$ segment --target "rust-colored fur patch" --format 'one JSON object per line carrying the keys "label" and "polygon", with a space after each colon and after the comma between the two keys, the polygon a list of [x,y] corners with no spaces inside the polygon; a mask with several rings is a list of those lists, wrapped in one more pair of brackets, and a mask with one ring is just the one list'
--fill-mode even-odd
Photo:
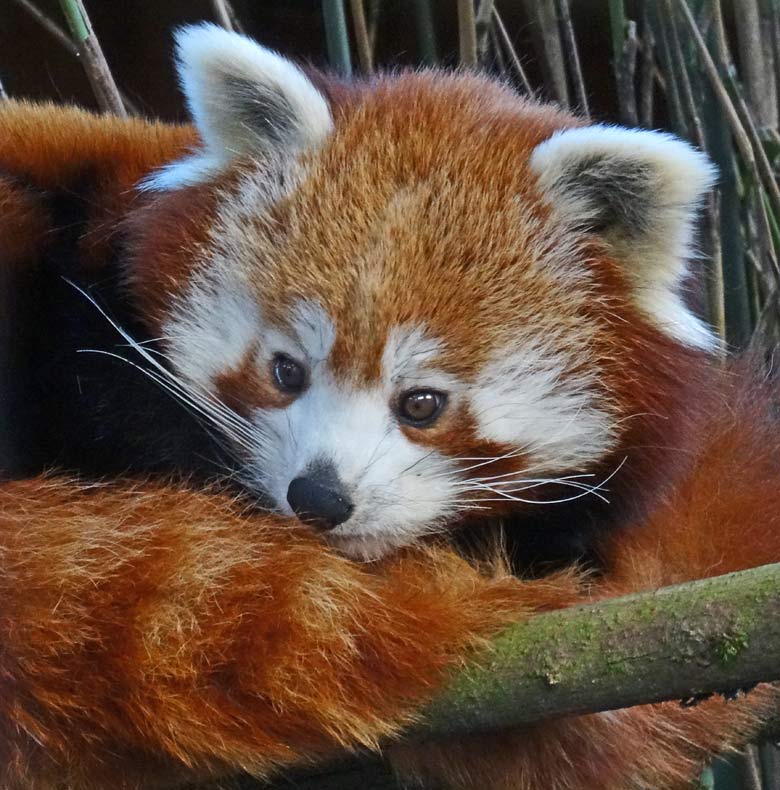
{"label": "rust-colored fur patch", "polygon": [[[517,104],[504,89],[473,77],[448,78],[446,91],[433,73],[377,83],[370,106],[357,91],[333,91],[344,135],[315,162],[295,199],[277,208],[271,237],[261,224],[257,238],[278,250],[262,283],[270,320],[279,323],[290,300],[317,294],[341,330],[335,348],[335,367],[372,380],[379,344],[391,325],[431,316],[431,298],[437,305],[430,330],[455,340],[443,367],[468,382],[497,343],[511,340],[512,327],[500,322],[510,288],[520,288],[570,330],[583,321],[602,321],[593,357],[628,423],[624,446],[643,451],[630,479],[640,499],[649,491],[653,506],[606,548],[606,573],[587,588],[572,571],[533,582],[477,571],[445,545],[411,550],[378,564],[363,567],[338,556],[312,535],[281,518],[248,514],[228,495],[147,483],[84,486],[53,476],[0,485],[0,785],[11,790],[160,787],[244,769],[261,775],[358,745],[374,746],[402,729],[459,665],[503,625],[543,610],[780,560],[780,449],[771,389],[744,385],[752,376],[726,371],[663,337],[626,302],[618,268],[600,248],[589,257],[594,291],[572,308],[554,281],[530,272],[520,284],[510,269],[524,263],[502,243],[515,237],[507,198],[521,190],[538,222],[546,220],[523,162],[533,144],[574,120],[548,108]],[[0,109],[0,168],[12,179],[0,181],[0,259],[34,267],[45,239],[47,215],[34,201],[34,190],[72,189],[88,178],[92,211],[79,245],[85,270],[99,268],[117,234],[126,233],[135,243],[129,282],[152,328],[160,323],[211,243],[208,229],[220,199],[237,185],[241,168],[210,185],[152,198],[137,196],[131,186],[151,169],[183,153],[196,140],[192,129],[104,118],[76,111],[5,102]],[[685,787],[708,754],[743,742],[756,728],[776,692],[764,687],[736,703],[708,702],[686,712],[671,703],[549,723],[522,732],[396,752],[398,764],[410,773],[446,778],[457,787],[574,790]],[[474,195],[459,195],[451,212],[429,206],[428,196],[448,183],[436,157],[447,151],[470,174]],[[359,266],[382,268],[374,290],[350,292],[350,275]],[[374,170],[380,126],[395,143],[385,154],[387,173]],[[660,464],[673,464],[681,482],[671,491],[655,483]],[[444,445],[472,450],[468,416],[462,438],[453,430],[439,437]],[[321,218],[344,213],[360,233],[335,230]],[[486,312],[478,331],[460,318],[479,304]],[[452,116],[459,114],[458,140],[472,138],[483,147],[455,147]],[[498,161],[489,155],[488,134],[509,153]],[[384,235],[374,233],[378,216],[392,217]],[[664,437],[672,435],[680,452],[663,453]],[[450,225],[459,216],[474,217],[467,229]],[[388,186],[402,184],[401,197],[388,201]],[[377,306],[370,315],[355,309],[355,303]],[[477,452],[499,454],[502,448],[484,445]],[[420,134],[406,135],[410,121]]]}

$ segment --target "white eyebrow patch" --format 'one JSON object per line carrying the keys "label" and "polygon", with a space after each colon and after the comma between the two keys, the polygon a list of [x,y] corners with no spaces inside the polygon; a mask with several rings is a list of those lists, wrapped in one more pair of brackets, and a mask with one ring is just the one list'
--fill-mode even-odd
{"label": "white eyebrow patch", "polygon": [[562,469],[577,467],[602,458],[614,445],[614,416],[600,401],[596,390],[594,371],[565,375],[570,366],[565,354],[539,341],[530,341],[502,351],[484,368],[474,384],[471,400],[479,435],[484,439],[525,450],[541,468]]}
{"label": "white eyebrow patch", "polygon": [[336,330],[333,321],[321,305],[315,300],[308,300],[302,299],[295,303],[290,313],[289,324],[290,330],[310,361],[317,363],[326,360],[329,356],[336,339]]}
{"label": "white eyebrow patch", "polygon": [[383,384],[386,390],[403,389],[424,385],[430,388],[451,392],[462,390],[463,386],[459,379],[438,369],[436,365],[437,359],[444,346],[443,342],[437,338],[430,336],[423,326],[394,327],[389,333],[382,356],[382,370]]}
{"label": "white eyebrow patch", "polygon": [[238,367],[257,340],[261,330],[261,313],[256,301],[235,281],[226,281],[219,277],[197,281],[181,299],[177,300],[173,313],[163,330],[168,349],[167,355],[179,374],[207,389],[212,389],[214,381],[219,375]]}

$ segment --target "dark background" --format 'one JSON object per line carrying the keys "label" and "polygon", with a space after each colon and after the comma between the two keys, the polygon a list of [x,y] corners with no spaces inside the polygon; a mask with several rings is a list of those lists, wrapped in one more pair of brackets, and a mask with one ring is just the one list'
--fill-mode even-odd
{"label": "dark background", "polygon": [[[169,119],[185,118],[171,63],[171,31],[178,25],[216,18],[209,0],[86,0],[87,9],[117,83],[143,113]],[[69,102],[95,108],[95,100],[79,63],[14,0],[0,0],[0,77],[10,97]],[[247,34],[289,56],[321,66],[328,64],[321,2],[317,0],[233,0],[233,6]],[[602,0],[577,0],[570,4],[592,110],[596,118],[615,119],[617,109],[611,65],[611,48],[607,3]],[[381,0],[377,34],[376,62],[383,68],[419,65],[421,58],[416,34],[414,0]],[[533,85],[543,94],[544,74],[535,48],[540,45],[527,3],[509,0],[496,3]],[[440,62],[456,66],[458,46],[456,0],[437,0],[432,3]],[[34,0],[36,6],[62,27],[66,28],[57,0]],[[628,3],[628,13],[642,3]]]}

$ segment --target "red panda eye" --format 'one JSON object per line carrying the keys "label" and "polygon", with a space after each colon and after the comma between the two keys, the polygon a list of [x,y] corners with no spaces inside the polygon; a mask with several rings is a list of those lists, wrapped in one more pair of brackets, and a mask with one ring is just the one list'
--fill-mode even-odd
{"label": "red panda eye", "polygon": [[434,423],[441,413],[447,401],[447,394],[432,390],[413,390],[401,395],[398,406],[398,415],[401,420],[416,427],[427,427]]}
{"label": "red panda eye", "polygon": [[306,370],[301,364],[284,354],[276,354],[273,361],[273,375],[276,386],[282,392],[295,394],[299,393],[304,389],[307,382]]}

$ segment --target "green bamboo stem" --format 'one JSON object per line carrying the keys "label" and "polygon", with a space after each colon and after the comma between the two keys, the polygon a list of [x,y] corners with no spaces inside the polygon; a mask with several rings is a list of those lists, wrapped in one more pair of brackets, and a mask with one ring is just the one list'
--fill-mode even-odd
{"label": "green bamboo stem", "polygon": [[702,149],[706,150],[706,141],[697,104],[695,100],[690,75],[695,72],[695,66],[690,60],[686,61],[678,31],[678,21],[677,16],[670,0],[664,0],[664,8],[668,32],[669,45],[675,72],[678,78],[682,108],[686,118],[686,123],[692,132],[693,142]]}
{"label": "green bamboo stem", "polygon": [[457,0],[458,25],[459,33],[459,55],[461,67],[474,68],[478,65],[476,22],[473,0]]}
{"label": "green bamboo stem", "polygon": [[678,134],[687,138],[689,134],[676,74],[675,63],[669,38],[668,22],[663,12],[661,2],[651,4],[651,17],[654,24],[658,51],[665,78],[665,92],[669,109],[672,129]]}
{"label": "green bamboo stem", "polygon": [[[67,33],[53,20],[43,12],[29,0],[13,0],[18,5],[48,33],[73,57],[80,57],[80,52]],[[138,109],[127,95],[120,88],[119,92],[125,110],[134,114],[140,114]]]}
{"label": "green bamboo stem", "polygon": [[579,52],[570,12],[569,0],[557,0],[557,9],[562,31],[562,38],[566,52],[569,71],[574,88],[578,109],[586,118],[590,117],[589,103],[580,61]]}
{"label": "green bamboo stem", "polygon": [[558,17],[555,0],[524,0],[530,16],[534,20],[539,42],[542,66],[544,70],[547,83],[555,100],[567,109],[570,105],[569,91]]}
{"label": "green bamboo stem", "polygon": [[433,66],[438,63],[438,53],[433,13],[430,0],[413,0],[417,44],[421,61],[426,65]]}
{"label": "green bamboo stem", "polygon": [[475,19],[475,24],[477,40],[477,55],[479,63],[484,63],[486,58],[493,24],[493,20],[494,0],[480,0]]}
{"label": "green bamboo stem", "polygon": [[353,28],[355,35],[355,42],[361,69],[365,74],[369,74],[373,72],[374,67],[373,54],[363,2],[363,0],[350,0],[351,7]]}
{"label": "green bamboo stem", "polygon": [[641,75],[639,91],[639,124],[650,129],[653,125],[654,89],[655,82],[654,75],[656,68],[654,58],[655,39],[650,20],[650,10],[645,3],[642,14],[641,53]]}
{"label": "green bamboo stem", "polygon": [[771,21],[761,8],[760,0],[733,0],[735,25],[740,64],[749,107],[759,127],[776,128],[778,123],[778,104],[774,68],[774,57],[771,38]]}
{"label": "green bamboo stem", "polygon": [[616,69],[623,54],[625,40],[625,30],[626,22],[625,9],[623,0],[609,0],[609,4],[610,27],[613,57],[613,62]]}
{"label": "green bamboo stem", "polygon": [[721,78],[719,72],[687,4],[686,0],[677,0],[677,5],[680,10],[699,52],[702,63],[718,102],[721,106],[733,134],[741,156],[750,169],[756,169],[756,160],[750,139],[740,119],[735,106]]}
{"label": "green bamboo stem", "polygon": [[123,102],[97,38],[94,33],[87,12],[81,0],[60,0],[60,5],[71,32],[72,37],[97,100],[102,110],[123,117],[127,115]]}
{"label": "green bamboo stem", "polygon": [[227,30],[234,31],[233,23],[230,14],[226,5],[225,0],[212,0],[212,8],[216,19],[219,24]]}
{"label": "green bamboo stem", "polygon": [[332,66],[343,75],[348,76],[352,75],[352,67],[350,47],[344,5],[342,0],[322,0],[322,10],[325,28],[327,49],[329,60]]}
{"label": "green bamboo stem", "polygon": [[516,76],[523,88],[526,94],[530,97],[534,97],[535,92],[525,71],[519,56],[514,46],[501,16],[495,7],[493,13],[496,33],[498,39],[503,45],[511,63]]}

